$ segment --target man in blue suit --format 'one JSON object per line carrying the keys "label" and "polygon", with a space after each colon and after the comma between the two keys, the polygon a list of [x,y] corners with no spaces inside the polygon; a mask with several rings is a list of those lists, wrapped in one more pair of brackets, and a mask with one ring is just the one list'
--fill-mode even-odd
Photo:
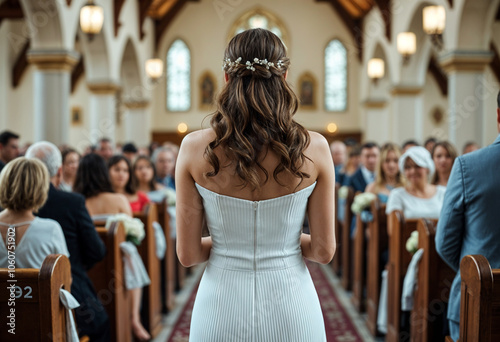
{"label": "man in blue suit", "polygon": [[364,192],[367,185],[375,180],[375,171],[379,156],[380,152],[378,145],[372,142],[368,142],[363,144],[361,148],[360,166],[356,172],[349,178],[345,185],[353,187],[355,193],[359,191]]}
{"label": "man in blue suit", "polygon": [[[500,268],[500,196],[500,177],[498,177],[498,171],[500,164],[500,135],[499,135],[493,144],[477,151],[459,157],[455,160],[448,183],[441,214],[439,219],[435,241],[437,251],[444,261],[458,273],[452,284],[449,300],[448,315],[451,338],[456,341],[459,337],[461,280],[459,269],[461,259],[466,255],[477,254],[484,255],[488,260],[492,268]],[[500,92],[497,97],[497,120],[498,132],[500,133]]]}

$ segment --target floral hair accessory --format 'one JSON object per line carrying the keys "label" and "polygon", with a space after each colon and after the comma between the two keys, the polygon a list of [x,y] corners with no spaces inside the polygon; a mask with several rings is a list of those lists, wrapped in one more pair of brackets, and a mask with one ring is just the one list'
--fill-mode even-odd
{"label": "floral hair accessory", "polygon": [[[247,69],[252,70],[250,71],[255,71],[255,69],[254,65],[257,64],[265,66],[267,70],[268,69],[275,66],[279,69],[281,69],[284,65],[283,61],[281,60],[277,60],[279,61],[275,64],[272,62],[267,61],[267,59],[262,60],[254,57],[253,61],[246,61],[245,65]],[[232,67],[233,67],[237,65],[243,65],[243,63],[241,63],[242,58],[238,57],[235,61],[231,61],[231,59],[230,58],[226,58],[223,63],[222,70],[225,70],[227,66]]]}

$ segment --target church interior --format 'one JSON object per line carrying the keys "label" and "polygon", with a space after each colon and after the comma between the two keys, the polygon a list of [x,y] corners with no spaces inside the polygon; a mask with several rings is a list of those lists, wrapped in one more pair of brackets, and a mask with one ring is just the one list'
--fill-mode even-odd
{"label": "church interior", "polygon": [[[63,151],[63,174],[66,155],[78,155],[73,177],[79,162],[94,151],[106,159],[115,154],[133,153],[134,173],[141,154],[159,173],[159,154],[174,158],[186,134],[210,127],[210,115],[216,111],[216,97],[225,84],[223,65],[225,48],[232,37],[248,29],[263,28],[275,33],[286,47],[291,63],[286,80],[301,101],[294,119],[305,128],[323,135],[332,147],[333,162],[335,142],[343,146],[341,164],[356,159],[354,173],[366,151],[377,150],[376,158],[386,158],[394,150],[400,158],[408,144],[427,147],[427,143],[437,144],[454,160],[472,146],[480,150],[494,143],[498,136],[497,113],[500,103],[500,0],[59,0],[0,0],[0,132],[13,132],[0,142],[0,161],[9,165],[2,152],[13,138],[20,157],[36,142],[49,141]],[[451,341],[446,315],[449,290],[456,273],[440,258],[434,242],[439,216],[404,217],[388,212],[382,198],[360,197],[356,191],[368,193],[369,180],[358,190],[353,181],[337,179],[335,216],[336,254],[326,266],[307,261],[322,306],[327,341],[445,341]],[[153,205],[132,214],[143,223],[145,238],[137,250],[152,283],[142,288],[140,317],[145,333],[126,314],[133,315],[132,292],[126,296],[116,289],[111,274],[124,265],[118,243],[127,235],[125,225],[98,220],[89,210],[107,251],[104,261],[87,273],[109,318],[109,341],[146,340],[176,342],[189,340],[190,315],[204,266],[184,267],[175,254],[175,199],[169,205],[169,196],[176,198],[172,176],[165,174],[163,185],[172,191]],[[480,299],[481,291],[470,285],[471,307],[490,307],[489,323],[475,321],[460,310],[460,341],[494,341],[499,332],[500,292],[497,284],[487,290],[496,293],[495,299]],[[47,318],[31,328],[18,305],[17,328],[40,329],[41,341],[67,341],[55,331],[70,324],[62,304],[47,311]],[[401,308],[415,250],[423,249],[411,293],[411,307]],[[69,267],[67,260],[45,259],[39,278],[52,261],[53,274],[66,274],[58,267]],[[467,323],[477,334],[487,331],[490,339],[463,339]],[[471,276],[483,260],[470,260],[471,273],[462,272],[462,290],[466,276]],[[163,235],[163,257],[158,259],[153,251],[159,249],[158,234]],[[440,171],[435,154],[438,148],[428,150],[437,175]],[[21,337],[1,332],[1,341],[22,341]],[[79,332],[71,341],[99,341]],[[1,285],[8,284],[8,268],[0,269]],[[444,192],[451,168],[451,163],[445,181],[432,183]],[[492,277],[500,285],[500,272],[492,262]],[[417,232],[414,251],[408,251],[412,233]],[[377,184],[377,171],[367,166]],[[396,186],[412,186],[409,178]],[[387,195],[394,188],[386,178]],[[7,302],[8,295],[1,295],[0,306]],[[41,282],[34,295],[46,290]],[[2,323],[9,312],[0,309]],[[62,280],[69,291],[71,279]],[[120,281],[126,282],[122,271],[118,271]],[[365,207],[356,211],[353,202]],[[51,338],[43,339],[50,327]]]}

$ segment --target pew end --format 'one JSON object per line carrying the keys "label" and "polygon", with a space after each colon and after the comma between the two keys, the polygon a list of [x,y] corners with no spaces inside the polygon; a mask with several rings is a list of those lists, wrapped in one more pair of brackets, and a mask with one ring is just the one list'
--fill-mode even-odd
{"label": "pew end", "polygon": [[406,272],[412,257],[405,247],[406,243],[412,232],[416,230],[418,220],[412,219],[405,220],[402,211],[394,211],[389,214],[388,221],[389,249],[388,274],[387,320],[387,327],[386,342],[398,342],[402,332],[401,327],[401,315],[402,317],[401,302],[402,288]]}
{"label": "pew end", "polygon": [[16,293],[15,306],[9,305],[10,291],[0,291],[0,315],[5,318],[12,313],[11,309],[15,308],[15,334],[9,333],[10,327],[4,326],[0,331],[0,341],[39,341],[43,342],[54,341],[66,341],[66,310],[60,301],[59,293],[60,289],[71,290],[71,271],[69,259],[65,256],[60,254],[50,254],[45,258],[40,269],[26,269],[16,268],[15,277],[11,278],[8,269],[0,268],[0,283],[16,286]]}
{"label": "pew end", "polygon": [[144,318],[143,322],[145,327],[149,332],[153,338],[159,334],[162,328],[162,311],[161,288],[161,263],[156,254],[156,249],[155,234],[153,226],[153,222],[158,222],[158,208],[156,203],[150,203],[144,208],[143,212],[138,213],[134,213],[134,217],[140,219],[144,224],[146,234],[144,239],[138,249],[149,276],[151,283],[143,289],[143,301],[142,314]]}
{"label": "pew end", "polygon": [[352,269],[352,247],[351,234],[350,230],[353,214],[351,208],[355,195],[353,187],[348,187],[348,193],[346,199],[346,205],[344,209],[344,221],[342,224],[342,249],[342,270],[341,283],[346,291],[351,291],[352,287],[353,270]]}
{"label": "pew end", "polygon": [[487,259],[481,255],[467,255],[462,260],[460,265],[461,279],[461,297],[460,320],[460,342],[473,342],[471,341],[491,342],[500,340],[500,327],[498,323],[500,320],[500,269],[492,269]]}
{"label": "pew end", "polygon": [[106,254],[105,258],[96,264],[88,273],[98,296],[101,300],[108,314],[111,328],[110,331],[112,341],[118,341],[131,342],[132,340],[130,317],[130,297],[125,285],[123,255],[120,248],[120,244],[126,241],[125,229],[122,222],[113,222],[108,229],[101,227],[96,227],[97,232],[106,247]]}
{"label": "pew end", "polygon": [[381,257],[382,253],[388,249],[387,219],[386,210],[386,205],[377,198],[372,202],[370,210],[373,217],[373,221],[367,224],[367,228],[369,235],[367,249],[367,258],[366,262],[367,268],[367,279],[366,304],[367,318],[366,323],[372,335],[375,336],[379,335],[377,327],[378,314],[381,283],[381,276],[382,272],[385,267]]}

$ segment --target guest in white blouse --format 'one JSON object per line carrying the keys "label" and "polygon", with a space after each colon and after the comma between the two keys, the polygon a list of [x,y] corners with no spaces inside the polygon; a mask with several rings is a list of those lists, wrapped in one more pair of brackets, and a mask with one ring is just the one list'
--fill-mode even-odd
{"label": "guest in white blouse", "polygon": [[405,187],[398,188],[391,191],[387,204],[386,213],[389,214],[395,210],[401,210],[407,219],[418,218],[431,218],[438,219],[440,214],[446,188],[442,186],[430,184],[430,179],[435,170],[435,166],[430,154],[424,147],[416,146],[409,149],[403,154],[399,160],[399,168],[407,180]]}
{"label": "guest in white blouse", "polygon": [[5,268],[9,266],[8,251],[15,251],[15,268],[40,268],[45,258],[50,254],[63,254],[69,256],[65,239],[61,226],[54,220],[36,217],[32,214],[43,206],[46,201],[49,188],[49,174],[44,164],[39,160],[20,157],[7,164],[0,174],[0,206],[6,209],[0,212],[0,231],[2,239],[0,246],[0,267]]}

